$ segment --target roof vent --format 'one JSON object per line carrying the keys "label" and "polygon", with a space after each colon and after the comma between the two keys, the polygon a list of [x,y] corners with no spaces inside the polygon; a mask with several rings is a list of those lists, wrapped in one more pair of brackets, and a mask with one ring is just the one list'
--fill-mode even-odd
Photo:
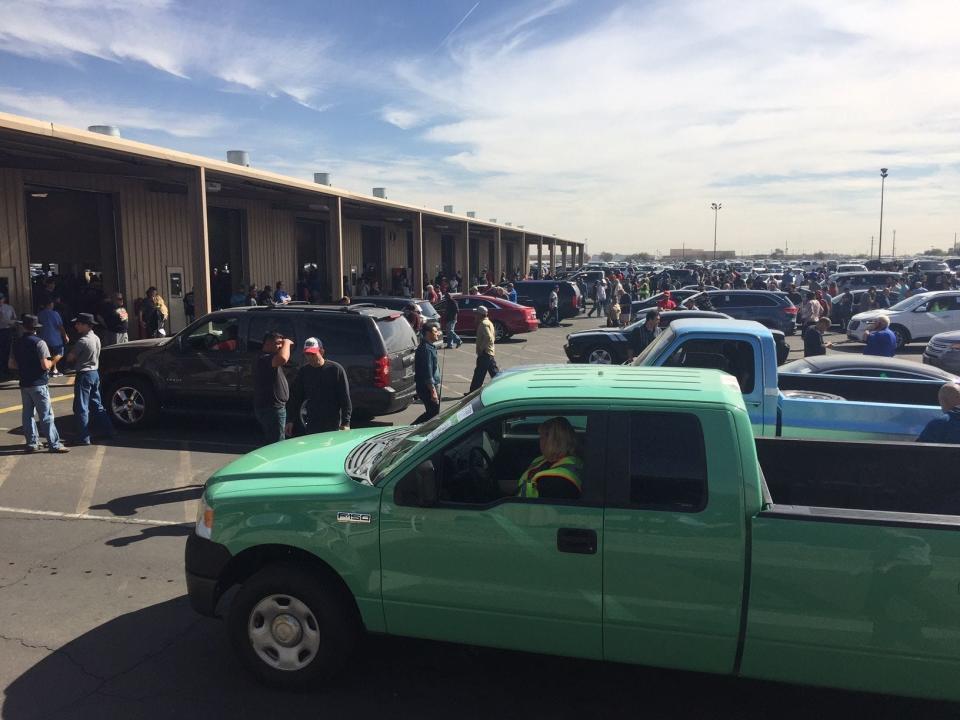
{"label": "roof vent", "polygon": [[476,212],[474,211],[469,211],[465,214],[470,218],[476,218]]}
{"label": "roof vent", "polygon": [[512,223],[510,222],[505,222],[504,225],[507,226],[512,226]]}
{"label": "roof vent", "polygon": [[523,229],[525,226],[521,224],[518,224],[517,227],[519,229]]}
{"label": "roof vent", "polygon": [[87,128],[89,132],[101,134],[114,137],[121,137],[120,129],[118,127],[110,125],[92,125]]}
{"label": "roof vent", "polygon": [[373,196],[378,198],[385,199],[387,198],[386,193],[386,187],[373,187],[372,192]]}
{"label": "roof vent", "polygon": [[330,173],[326,172],[315,172],[314,175],[314,181],[315,183],[328,186],[331,185],[330,180]]}
{"label": "roof vent", "polygon": [[490,218],[489,221],[491,223],[497,223],[497,218]]}
{"label": "roof vent", "polygon": [[246,167],[250,167],[250,159],[248,151],[240,150],[227,150],[227,162],[233,164],[240,165]]}
{"label": "roof vent", "polygon": [[443,211],[447,213],[451,213],[451,215],[454,211],[454,209],[453,205],[444,205],[443,207]]}

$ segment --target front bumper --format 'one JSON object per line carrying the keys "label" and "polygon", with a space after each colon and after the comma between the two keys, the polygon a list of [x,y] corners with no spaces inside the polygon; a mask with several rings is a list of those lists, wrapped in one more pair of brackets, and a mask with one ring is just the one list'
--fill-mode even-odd
{"label": "front bumper", "polygon": [[233,556],[225,546],[192,534],[188,537],[185,549],[185,572],[188,598],[193,609],[200,614],[211,617],[215,616],[216,606],[222,592],[221,582],[226,568]]}
{"label": "front bumper", "polygon": [[577,349],[573,348],[568,344],[563,345],[563,349],[569,361],[573,363],[578,363],[583,362],[583,357]]}

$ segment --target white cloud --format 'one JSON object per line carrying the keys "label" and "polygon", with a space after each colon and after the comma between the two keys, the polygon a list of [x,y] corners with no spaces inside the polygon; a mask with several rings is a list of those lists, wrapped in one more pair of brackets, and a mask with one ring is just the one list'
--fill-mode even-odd
{"label": "white cloud", "polygon": [[223,132],[229,125],[224,118],[217,115],[173,112],[161,109],[110,103],[99,100],[71,100],[52,95],[26,92],[16,88],[0,87],[0,108],[10,112],[41,118],[56,123],[82,128],[95,124],[108,124],[118,126],[122,132],[126,129],[157,131],[179,138],[192,138],[211,137]]}
{"label": "white cloud", "polygon": [[382,109],[381,116],[384,121],[397,127],[406,130],[418,126],[422,121],[420,114],[415,111],[388,106]]}
{"label": "white cloud", "polygon": [[[448,162],[467,175],[457,190],[505,216],[573,238],[590,237],[592,248],[640,249],[712,243],[711,201],[722,201],[721,245],[744,251],[805,243],[861,251],[878,225],[879,167],[889,165],[884,228],[899,227],[898,246],[910,236],[917,244],[942,243],[960,223],[960,152],[956,143],[960,98],[945,89],[958,86],[960,53],[953,31],[960,20],[960,7],[954,2],[835,3],[828,0],[797,0],[787,3],[695,1],[624,7],[547,42],[539,32],[536,10],[500,20],[507,32],[488,27],[483,35],[459,35],[447,69],[430,60],[404,59],[393,68],[405,94],[425,118],[447,116],[424,129],[424,138],[451,149]],[[543,7],[556,15],[564,9],[553,2]],[[437,188],[423,187],[410,190],[435,196]]]}
{"label": "white cloud", "polygon": [[329,58],[329,42],[314,31],[299,37],[262,33],[233,23],[228,6],[218,6],[209,19],[202,14],[205,5],[178,4],[168,0],[108,0],[102,3],[91,0],[23,0],[0,3],[0,50],[26,57],[70,61],[85,56],[116,62],[138,62],[181,78],[208,76],[270,95],[285,94],[306,107],[313,107],[324,86],[323,77],[330,74],[334,64]]}

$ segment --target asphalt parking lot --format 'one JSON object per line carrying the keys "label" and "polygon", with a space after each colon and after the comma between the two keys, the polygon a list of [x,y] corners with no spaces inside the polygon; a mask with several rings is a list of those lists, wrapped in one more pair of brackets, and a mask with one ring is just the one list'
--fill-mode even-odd
{"label": "asphalt parking lot", "polygon": [[[734,718],[872,716],[876,718],[960,716],[957,706],[701,675],[381,637],[369,638],[339,686],[313,693],[284,695],[250,683],[229,650],[222,622],[195,616],[186,603],[182,563],[184,539],[190,532],[202,483],[214,470],[258,445],[258,430],[251,421],[167,417],[151,430],[121,435],[113,442],[74,449],[69,455],[23,455],[18,390],[7,385],[0,390],[0,646],[0,683],[4,690],[2,717],[12,720],[32,718],[309,717],[328,714],[373,717],[633,717],[640,713],[652,718],[695,717]],[[600,324],[582,316],[558,329],[546,329],[499,344],[496,355],[501,367],[566,361],[561,350],[565,333]],[[443,399],[451,402],[467,391],[473,366],[473,344],[468,341],[458,350],[443,351]],[[58,381],[53,392],[58,425],[68,440],[72,431],[70,377]],[[377,418],[377,423],[405,424],[422,412],[417,404],[399,415]],[[862,346],[844,344],[837,351],[861,352]],[[905,355],[919,360],[921,344]]]}

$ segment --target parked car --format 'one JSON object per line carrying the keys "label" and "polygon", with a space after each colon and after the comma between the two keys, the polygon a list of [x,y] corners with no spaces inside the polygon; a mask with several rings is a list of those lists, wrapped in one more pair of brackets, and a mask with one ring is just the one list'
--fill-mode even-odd
{"label": "parked car", "polygon": [[518,303],[535,309],[536,313],[541,325],[545,324],[548,320],[548,304],[550,292],[555,285],[559,286],[559,298],[558,313],[561,320],[577,316],[580,311],[580,293],[576,283],[568,281],[540,280],[525,280],[513,282],[514,287],[518,294]]}
{"label": "parked car", "polygon": [[685,285],[697,283],[699,279],[699,275],[695,270],[687,268],[681,269],[666,269],[655,278],[658,285],[665,275],[669,275],[670,281],[675,287],[680,287]]}
{"label": "parked car", "polygon": [[[635,316],[639,313],[651,308],[657,307],[658,303],[666,296],[663,292],[652,295],[644,300],[633,301],[631,304],[631,313]],[[669,290],[671,299],[679,306],[684,302],[691,297],[699,295],[701,291],[695,289]]]}
{"label": "parked car", "polygon": [[[572,333],[568,335],[564,350],[571,363],[606,364],[619,364],[628,360],[631,334],[639,331],[640,327],[647,321],[642,312],[635,322],[624,328],[599,328]],[[728,315],[717,312],[694,310],[678,310],[660,313],[659,328],[668,328],[673,321],[689,319],[732,319]],[[782,331],[772,330],[776,351],[778,365],[786,362],[790,350]]]}
{"label": "parked car", "polygon": [[792,374],[844,376],[907,380],[937,381],[941,384],[945,382],[960,382],[960,377],[944,370],[905,359],[835,353],[826,355],[808,357],[795,360],[780,367],[778,375]]}
{"label": "parked car", "polygon": [[904,359],[836,353],[799,359],[782,366],[778,371],[778,384],[781,390],[813,390],[833,393],[849,401],[912,405],[938,405],[938,392],[944,382],[960,382],[960,377],[935,367]]}
{"label": "parked car", "polygon": [[746,290],[719,290],[706,293],[716,311],[725,313],[736,319],[756,321],[769,328],[779,330],[788,335],[796,333],[796,320],[798,309],[784,292],[776,291]]}
{"label": "parked car", "polygon": [[875,326],[875,320],[880,315],[886,315],[890,321],[890,328],[897,337],[897,349],[903,348],[908,343],[928,340],[938,333],[960,329],[960,291],[938,291],[914,295],[886,309],[863,312],[853,316],[847,326],[847,338],[864,343],[864,334]]}
{"label": "parked car", "polygon": [[[606,364],[622,364],[628,360],[631,352],[631,342],[633,335],[639,333],[646,320],[642,312],[637,320],[624,328],[598,328],[580,331],[568,334],[564,350],[571,363]],[[666,327],[675,319],[695,317],[705,318],[710,317],[722,319],[729,317],[719,313],[697,311],[674,311],[661,313],[659,324],[661,328]]]}
{"label": "parked car", "polygon": [[828,277],[830,282],[836,282],[837,286],[842,290],[848,287],[854,289],[874,287],[880,289],[884,287],[890,282],[898,282],[902,277],[900,273],[892,272],[858,271],[860,272],[836,273]]}
{"label": "parked car", "polygon": [[396,311],[366,306],[323,306],[299,304],[286,306],[230,308],[204,316],[173,337],[142,340],[102,348],[100,362],[105,405],[116,425],[131,430],[146,426],[163,411],[197,414],[224,414],[253,416],[253,366],[267,330],[277,330],[295,342],[285,371],[290,379],[303,362],[302,347],[307,336],[322,339],[327,357],[345,366],[355,413],[358,417],[388,414],[404,410],[414,399],[414,356],[418,340],[408,322]]}
{"label": "parked car", "polygon": [[400,296],[363,296],[361,297],[350,298],[353,304],[370,304],[380,307],[399,311],[403,311],[408,304],[412,302],[417,304],[421,308],[421,313],[425,321],[435,321],[439,319],[439,315],[436,309],[429,301],[424,299],[408,298]]}
{"label": "parked car", "polygon": [[868,268],[864,264],[856,263],[848,263],[844,264],[839,264],[836,268],[835,273],[861,272],[867,272]]}
{"label": "parked car", "polygon": [[507,339],[516,334],[532,332],[538,329],[539,324],[535,309],[502,299],[483,295],[458,295],[453,296],[458,305],[459,313],[456,328],[457,335],[475,336],[477,324],[476,308],[482,306],[488,308],[488,316],[494,327],[496,341]]}
{"label": "parked car", "polygon": [[947,372],[960,374],[960,329],[952,331],[942,332],[931,337],[924,351],[922,359],[924,364],[939,368]]}

